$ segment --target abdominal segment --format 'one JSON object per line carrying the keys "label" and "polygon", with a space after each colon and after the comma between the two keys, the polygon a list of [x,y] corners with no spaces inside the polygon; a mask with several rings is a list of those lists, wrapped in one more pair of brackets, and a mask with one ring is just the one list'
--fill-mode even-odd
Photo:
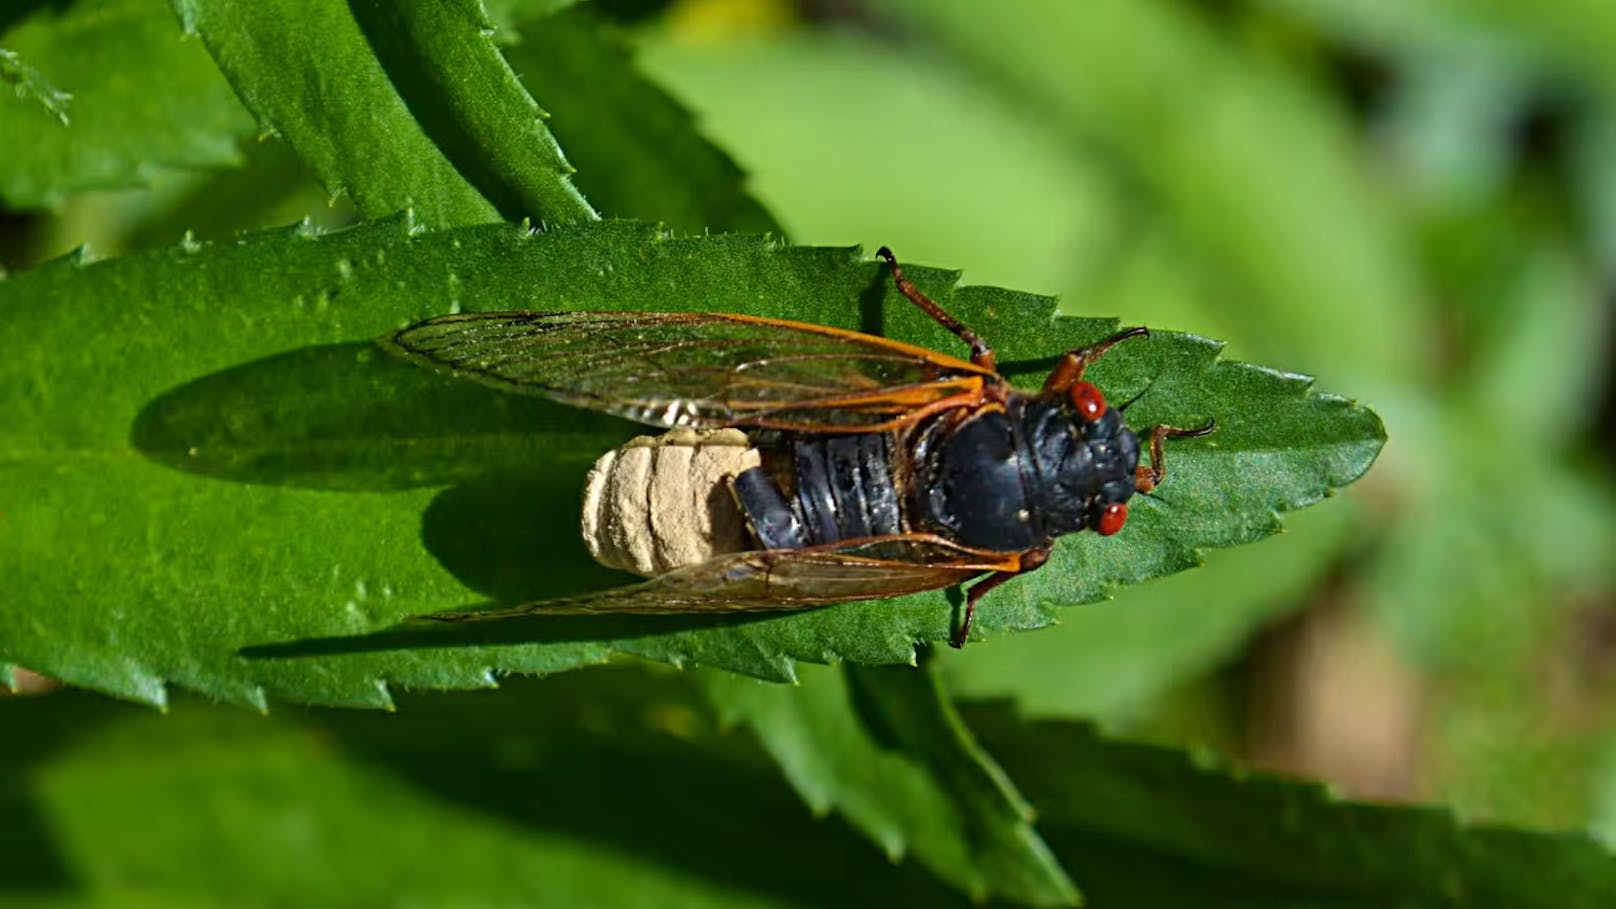
{"label": "abdominal segment", "polygon": [[764,467],[749,470],[735,479],[735,495],[760,546],[766,549],[791,549],[904,532],[904,522],[899,489],[892,465],[893,435],[878,433],[802,436],[784,439],[780,449],[790,467],[782,479],[790,494],[782,492],[782,483]]}
{"label": "abdominal segment", "polygon": [[732,429],[704,431],[677,429],[658,437],[639,437],[600,458],[586,478],[581,529],[589,553],[602,565],[650,577],[725,554],[760,548],[751,536],[729,485],[730,479],[761,465],[760,455],[743,431]]}

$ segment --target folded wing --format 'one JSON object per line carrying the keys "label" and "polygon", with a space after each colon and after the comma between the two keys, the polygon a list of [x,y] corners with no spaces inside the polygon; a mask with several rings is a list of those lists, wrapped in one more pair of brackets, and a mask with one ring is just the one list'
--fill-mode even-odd
{"label": "folded wing", "polygon": [[951,587],[989,570],[1018,570],[1019,558],[974,552],[927,533],[868,538],[808,549],[755,551],[726,555],[664,574],[642,583],[570,598],[542,601],[491,610],[434,613],[419,618],[452,622],[475,621],[531,615],[634,614],[686,614],[792,610],[842,601],[886,598]]}
{"label": "folded wing", "polygon": [[529,393],[663,427],[708,428],[730,426],[829,432],[856,432],[886,426],[922,409],[975,404],[993,373],[969,362],[912,345],[819,325],[730,314],[629,312],[504,312],[449,315],[413,325],[383,339],[384,345],[414,362],[514,392]]}

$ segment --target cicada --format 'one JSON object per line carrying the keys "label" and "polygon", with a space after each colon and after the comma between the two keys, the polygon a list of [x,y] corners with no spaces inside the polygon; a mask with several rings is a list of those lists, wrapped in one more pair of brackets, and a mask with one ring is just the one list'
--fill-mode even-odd
{"label": "cicada", "polygon": [[735,314],[660,312],[502,312],[447,315],[413,325],[382,339],[385,346],[419,364],[514,392],[534,394],[675,431],[658,440],[641,439],[603,457],[586,483],[584,530],[593,555],[610,565],[650,576],[641,583],[570,598],[484,611],[437,613],[430,618],[457,621],[534,614],[627,613],[666,614],[793,610],[838,602],[886,598],[951,587],[975,579],[950,643],[963,646],[982,597],[1006,581],[1044,565],[1058,536],[1088,530],[1109,536],[1123,529],[1132,495],[1151,491],[1165,479],[1164,441],[1211,433],[1215,422],[1191,429],[1158,425],[1143,432],[1150,463],[1142,463],[1141,440],[1084,372],[1114,345],[1149,333],[1134,327],[1062,356],[1037,394],[1018,391],[998,372],[992,347],[910,283],[888,248],[878,250],[901,294],[969,347],[967,359],[881,337],[808,323]]}

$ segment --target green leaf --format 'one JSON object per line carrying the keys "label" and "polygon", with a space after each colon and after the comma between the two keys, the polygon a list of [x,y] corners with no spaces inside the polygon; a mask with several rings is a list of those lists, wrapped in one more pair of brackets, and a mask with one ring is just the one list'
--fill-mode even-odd
{"label": "green leaf", "polygon": [[778,223],[744,189],[744,175],[729,157],[695,130],[690,113],[635,69],[626,41],[617,29],[600,21],[587,6],[582,6],[542,19],[525,19],[504,52],[528,88],[541,98],[554,118],[553,131],[583,169],[574,179],[607,215],[660,222],[680,231],[781,232]]}
{"label": "green leaf", "polygon": [[[245,232],[272,229],[306,220],[319,229],[330,230],[350,226],[358,219],[346,199],[330,199],[286,143],[271,138],[246,145],[240,167],[192,179],[148,201],[117,227],[122,252],[145,251],[170,244],[188,236],[195,240],[220,240]],[[105,252],[108,247],[90,240],[91,249]]]}
{"label": "green leaf", "polygon": [[866,668],[846,666],[841,674],[829,669],[807,672],[801,687],[774,685],[713,673],[700,676],[723,722],[747,724],[817,815],[838,810],[896,860],[910,854],[939,877],[979,901],[994,896],[1039,906],[1076,904],[1078,892],[1033,828],[1027,803],[965,728],[933,673],[906,667]]}
{"label": "green leaf", "polygon": [[320,229],[339,229],[357,221],[352,205],[344,198],[332,199],[312,177],[286,143],[267,137],[242,143],[240,165],[224,170],[158,173],[147,188],[75,195],[57,210],[31,223],[23,249],[11,251],[17,270],[26,270],[85,246],[102,258],[149,250],[189,238],[196,240],[224,239],[243,232],[276,228],[306,220]]}
{"label": "green leaf", "polygon": [[521,88],[487,36],[481,12],[467,0],[451,4],[413,3],[401,4],[216,0],[173,0],[188,30],[198,32],[241,98],[263,126],[284,136],[331,193],[349,192],[363,217],[382,217],[410,207],[425,226],[463,225],[525,215],[552,220],[593,217],[593,212],[567,181],[568,167],[538,118],[537,107]]}
{"label": "green leaf", "polygon": [[351,4],[391,81],[420,123],[462,174],[511,221],[525,217],[552,221],[596,218],[596,214],[569,179],[574,170],[541,120],[545,116],[492,42],[493,27],[479,0],[379,0]]}
{"label": "green leaf", "polygon": [[1243,773],[1198,757],[1163,748],[1105,740],[1086,727],[1068,723],[1027,723],[998,708],[965,711],[967,719],[1038,809],[1041,830],[1096,906],[1182,906],[1184,894],[1195,893],[1194,905],[1214,907],[1286,906],[1337,907],[1387,906],[1510,909],[1601,909],[1616,890],[1616,859],[1583,833],[1537,833],[1498,827],[1463,827],[1445,809],[1357,804],[1337,800],[1322,785]]}
{"label": "green leaf", "polygon": [[44,5],[0,37],[0,87],[10,83],[14,91],[0,90],[0,148],[6,149],[4,167],[0,167],[0,200],[15,208],[54,206],[70,194],[90,190],[144,185],[156,170],[227,167],[238,163],[237,140],[252,131],[252,122],[199,43],[183,38],[164,0],[80,0],[74,3]]}
{"label": "green leaf", "polygon": [[[20,55],[13,51],[0,49],[0,81],[12,86],[17,100],[24,102],[34,101],[45,113],[57,120],[64,126],[68,125],[67,108],[72,95],[55,87],[39,72],[22,61]],[[9,106],[0,110],[15,110]]]}
{"label": "green leaf", "polygon": [[[943,593],[764,617],[560,617],[388,631],[404,616],[479,603],[534,600],[625,581],[585,558],[575,515],[584,471],[593,458],[636,432],[615,420],[432,375],[381,353],[371,339],[417,318],[458,309],[692,309],[782,316],[876,331],[948,351],[959,343],[896,294],[882,268],[847,250],[781,247],[751,236],[673,238],[641,224],[610,222],[533,234],[505,224],[417,235],[404,220],[319,237],[291,230],[101,262],[63,261],[0,283],[3,423],[0,427],[0,575],[11,579],[0,612],[0,658],[82,685],[158,703],[170,681],[234,702],[263,705],[267,697],[382,707],[390,682],[419,687],[489,686],[494,671],[557,672],[623,653],[788,680],[797,660],[910,663],[916,642],[947,639],[956,609]],[[1280,528],[1276,511],[1306,506],[1364,473],[1383,443],[1378,418],[1340,398],[1308,393],[1308,379],[1217,359],[1216,343],[1162,331],[1114,350],[1091,374],[1117,401],[1141,395],[1128,414],[1134,425],[1221,423],[1216,436],[1174,444],[1164,488],[1138,501],[1125,533],[1063,540],[1049,566],[998,590],[977,617],[981,631],[1046,625],[1060,606],[1102,598],[1113,588],[1195,565],[1198,549],[1254,541]],[[1058,354],[1113,332],[1110,320],[1054,318],[1050,299],[983,287],[955,288],[952,274],[914,267],[914,280],[996,345],[1005,372],[1036,388]]]}

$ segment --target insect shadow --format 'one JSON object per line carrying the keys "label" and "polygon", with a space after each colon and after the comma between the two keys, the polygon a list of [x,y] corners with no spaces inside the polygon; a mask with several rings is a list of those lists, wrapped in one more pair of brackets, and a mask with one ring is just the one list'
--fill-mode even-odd
{"label": "insect shadow", "polygon": [[136,417],[130,431],[132,445],[149,458],[174,469],[242,483],[347,491],[386,491],[451,485],[493,474],[577,464],[585,469],[604,447],[617,444],[635,432],[633,425],[615,418],[437,376],[387,355],[369,341],[308,347],[232,367],[177,386],[151,400]]}
{"label": "insect shadow", "polygon": [[[250,645],[238,649],[242,657],[267,659],[327,656],[384,651],[622,640],[663,635],[676,632],[736,626],[778,618],[767,614],[741,613],[720,615],[660,615],[532,616],[492,622],[406,622],[366,634],[307,638]],[[507,601],[465,604],[469,607],[488,608],[513,604]]]}
{"label": "insect shadow", "polygon": [[[490,474],[444,489],[423,512],[421,540],[426,549],[463,584],[489,598],[486,602],[461,604],[482,609],[574,595],[634,583],[639,578],[601,566],[589,557],[577,530],[576,514],[582,492],[583,470],[536,470]],[[240,653],[250,657],[297,657],[388,650],[483,645],[602,640],[739,624],[768,618],[755,614],[731,615],[643,616],[621,615],[577,616],[535,616],[504,621],[463,623],[411,622],[363,635],[307,639],[246,647]]]}
{"label": "insect shadow", "polygon": [[[147,403],[130,427],[131,444],[145,456],[172,469],[239,483],[325,490],[380,492],[442,487],[422,513],[420,544],[448,571],[487,601],[460,605],[484,607],[557,597],[631,583],[635,578],[603,568],[589,558],[578,535],[577,519],[583,478],[594,458],[645,429],[616,418],[438,376],[389,356],[369,341],[308,347],[218,371],[171,389]],[[582,616],[501,623],[403,625],[366,635],[251,646],[242,652],[277,656],[471,644],[602,639],[748,621],[756,617],[663,617]]]}

